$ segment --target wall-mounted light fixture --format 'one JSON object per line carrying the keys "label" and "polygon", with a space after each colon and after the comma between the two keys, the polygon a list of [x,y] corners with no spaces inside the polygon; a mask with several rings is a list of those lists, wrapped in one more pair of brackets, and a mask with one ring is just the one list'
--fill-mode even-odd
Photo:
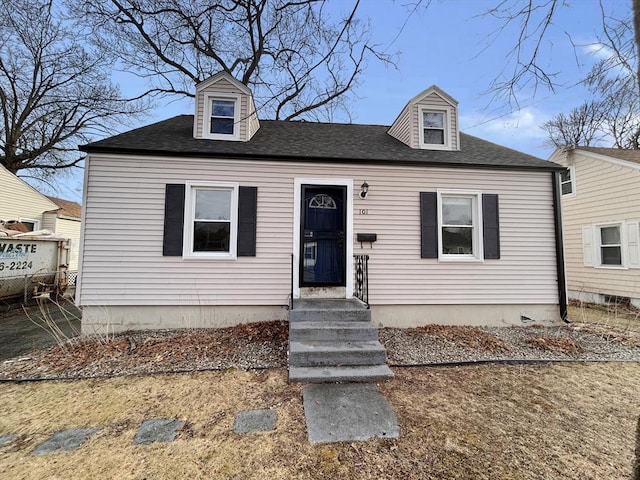
{"label": "wall-mounted light fixture", "polygon": [[360,197],[363,199],[364,199],[367,197],[369,188],[369,184],[365,180],[361,187]]}

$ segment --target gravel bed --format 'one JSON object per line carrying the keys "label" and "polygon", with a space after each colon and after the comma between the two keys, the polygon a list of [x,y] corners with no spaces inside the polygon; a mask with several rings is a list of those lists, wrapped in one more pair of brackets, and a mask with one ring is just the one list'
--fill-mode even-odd
{"label": "gravel bed", "polygon": [[[28,356],[0,362],[0,380],[75,378],[93,378],[97,377],[222,369],[285,368],[287,364],[288,326],[287,322],[263,322],[222,329],[154,331],[118,334],[107,341],[97,338],[84,338],[71,343],[35,352]],[[432,325],[412,329],[380,328],[379,333],[380,340],[387,350],[390,366],[435,364],[500,360],[559,360],[640,361],[640,332],[594,324],[572,324],[549,327],[463,327]]]}
{"label": "gravel bed", "polygon": [[380,340],[387,349],[390,366],[399,365],[480,361],[495,360],[531,360],[640,361],[640,339],[638,335],[622,331],[603,330],[596,326],[577,324],[552,327],[445,327],[447,334],[440,334],[441,326],[429,326],[416,329],[398,329],[386,328],[380,330]]}

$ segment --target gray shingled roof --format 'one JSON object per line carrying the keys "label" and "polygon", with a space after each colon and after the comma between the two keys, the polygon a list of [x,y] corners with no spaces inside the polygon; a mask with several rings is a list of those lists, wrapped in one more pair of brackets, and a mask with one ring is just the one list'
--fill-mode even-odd
{"label": "gray shingled roof", "polygon": [[417,164],[430,165],[549,170],[562,169],[559,165],[465,134],[460,134],[461,151],[441,151],[413,149],[387,134],[388,126],[260,120],[260,130],[247,142],[193,139],[193,115],[182,115],[79,147],[83,151],[90,153],[112,153],[146,155],[185,156],[290,160],[372,163]]}
{"label": "gray shingled roof", "polygon": [[591,147],[576,147],[576,150],[582,150],[594,153],[608,156],[627,161],[633,162],[640,163],[640,150],[626,149],[613,148]]}

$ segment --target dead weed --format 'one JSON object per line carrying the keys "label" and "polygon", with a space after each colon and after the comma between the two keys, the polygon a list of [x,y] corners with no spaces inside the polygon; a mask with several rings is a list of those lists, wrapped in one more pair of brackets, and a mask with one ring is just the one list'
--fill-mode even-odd
{"label": "dead weed", "polygon": [[539,336],[537,337],[526,339],[526,343],[542,351],[565,354],[565,355],[572,356],[582,353],[583,349],[581,345],[572,339],[566,338],[546,336]]}
{"label": "dead weed", "polygon": [[413,329],[416,335],[422,335],[424,334],[437,336],[447,341],[462,345],[472,349],[476,349],[484,352],[497,353],[509,352],[510,348],[506,343],[494,335],[486,332],[477,327],[463,326],[448,326],[432,324]]}
{"label": "dead weed", "polygon": [[[637,421],[640,408],[640,366],[636,364],[606,364],[537,366],[489,366],[395,369],[396,379],[379,386],[394,407],[400,423],[401,437],[313,446],[307,442],[300,386],[286,384],[286,370],[259,372],[233,371],[32,384],[5,384],[0,392],[3,415],[0,419],[0,433],[14,433],[24,440],[16,450],[0,449],[0,477],[25,479],[66,478],[173,479],[177,478],[204,479],[433,479],[452,478],[536,480],[542,478],[567,479],[627,479],[631,477]],[[65,427],[108,426],[76,451],[63,454],[32,456],[27,453],[50,433]],[[150,417],[184,419],[188,426],[172,443],[135,446],[132,441],[138,424]],[[235,413],[253,408],[271,408],[277,410],[277,426],[274,431],[251,435],[237,435],[231,432]]]}

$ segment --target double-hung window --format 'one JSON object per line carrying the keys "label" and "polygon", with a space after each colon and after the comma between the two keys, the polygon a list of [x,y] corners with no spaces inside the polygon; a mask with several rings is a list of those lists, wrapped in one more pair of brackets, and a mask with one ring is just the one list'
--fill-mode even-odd
{"label": "double-hung window", "polygon": [[205,124],[205,138],[228,140],[239,140],[239,114],[240,104],[239,97],[235,96],[222,96],[206,95],[206,107],[205,118],[209,120]]}
{"label": "double-hung window", "polygon": [[481,229],[482,223],[480,205],[480,194],[473,192],[466,193],[444,192],[439,192],[438,212],[439,220],[439,257],[444,260],[482,260],[482,240]]}
{"label": "double-hung window", "polygon": [[446,110],[420,109],[420,147],[426,149],[449,149],[451,145],[449,126],[449,120],[450,112]]}
{"label": "double-hung window", "polygon": [[597,228],[599,240],[600,260],[600,264],[604,266],[623,266],[622,255],[622,243],[621,224],[614,225],[598,226]]}
{"label": "double-hung window", "polygon": [[561,172],[560,177],[561,187],[561,191],[563,196],[567,196],[575,194],[575,170],[573,166],[567,168]]}
{"label": "double-hung window", "polygon": [[238,195],[238,184],[224,183],[199,183],[197,184],[187,184],[187,207],[185,217],[185,251],[187,257],[236,258]]}

